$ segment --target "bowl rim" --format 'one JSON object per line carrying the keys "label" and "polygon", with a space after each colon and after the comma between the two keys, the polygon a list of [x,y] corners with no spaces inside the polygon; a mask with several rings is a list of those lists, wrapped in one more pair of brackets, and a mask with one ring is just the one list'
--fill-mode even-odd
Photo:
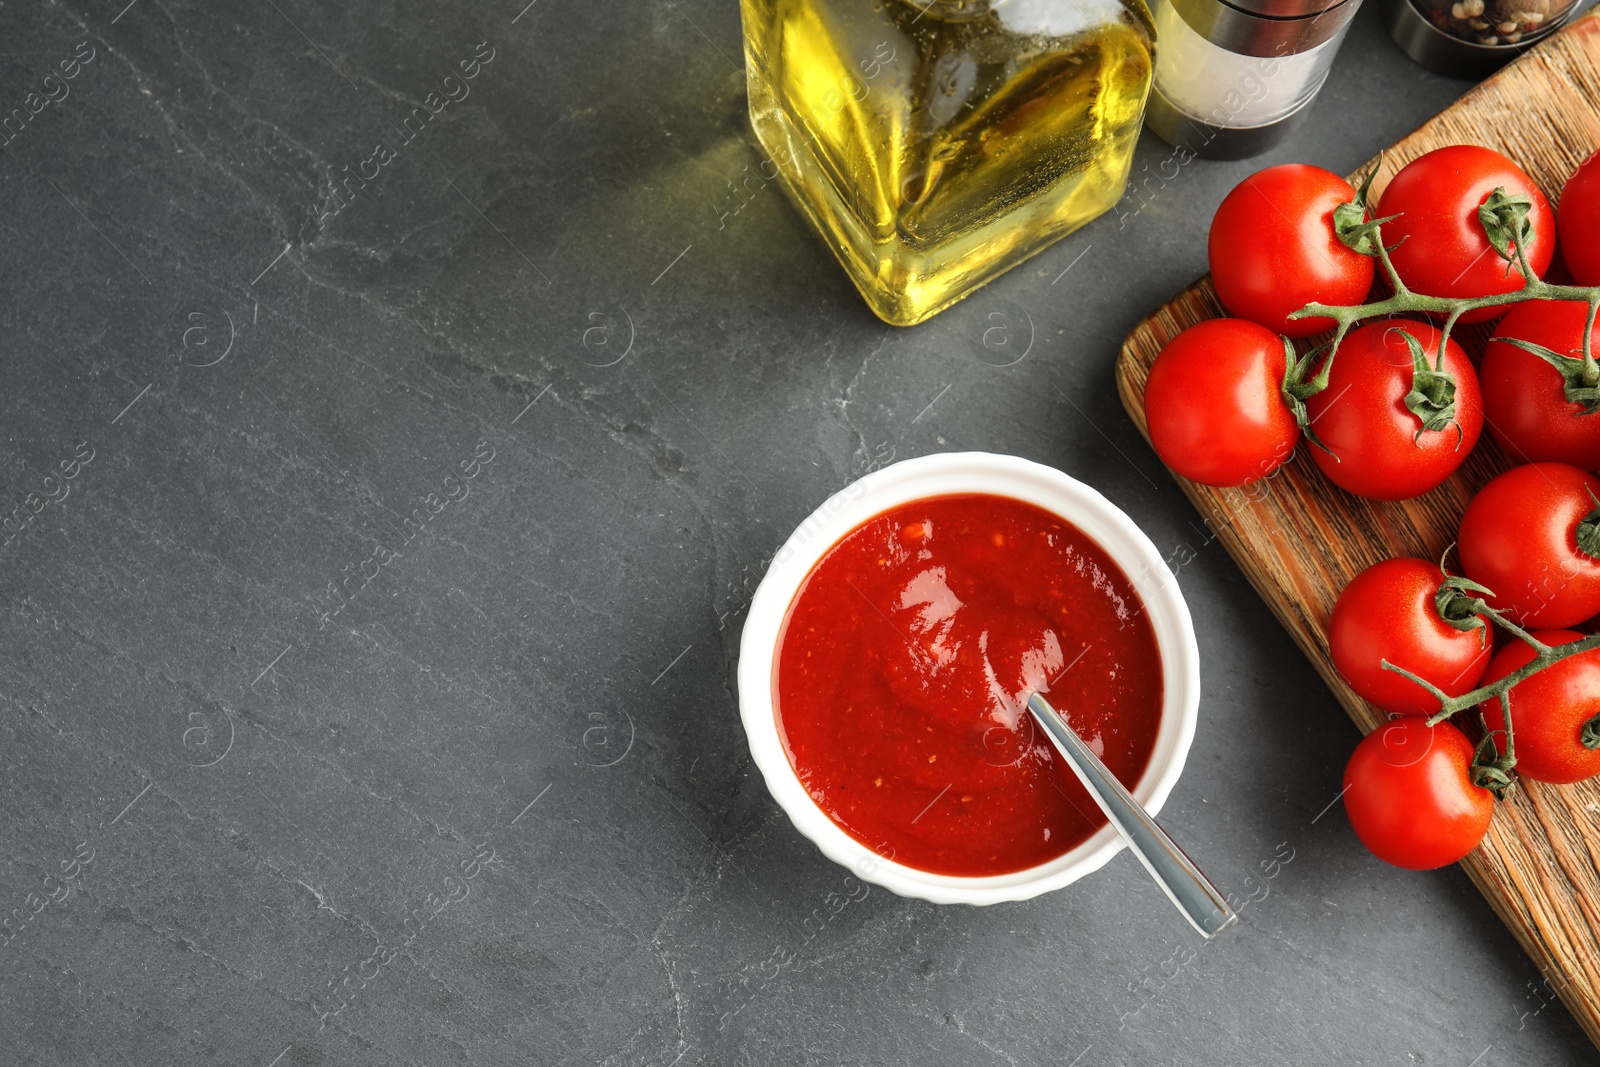
{"label": "bowl rim", "polygon": [[1198,648],[1187,604],[1159,550],[1127,514],[1092,487],[1052,467],[1014,456],[975,451],[936,453],[894,463],[859,478],[832,495],[800,523],[773,558],[750,603],[741,637],[737,677],[741,720],[753,758],[773,796],[793,824],[828,857],[861,877],[900,895],[942,903],[988,904],[1026,899],[1065,886],[1104,866],[1124,843],[1109,824],[1055,860],[1022,871],[990,876],[942,875],[901,864],[856,840],[824,813],[802,786],[779,737],[773,689],[777,640],[798,588],[821,556],[862,523],[898,505],[925,498],[973,493],[1002,496],[1034,504],[1073,524],[1107,553],[1139,593],[1155,632],[1164,681],[1161,723],[1147,768],[1131,792],[1153,815],[1159,812],[1182,773],[1197,725],[1200,685]]}

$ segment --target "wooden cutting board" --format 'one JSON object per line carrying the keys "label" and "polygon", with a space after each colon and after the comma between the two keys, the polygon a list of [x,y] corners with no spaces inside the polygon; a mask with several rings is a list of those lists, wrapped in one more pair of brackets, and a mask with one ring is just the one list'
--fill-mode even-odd
{"label": "wooden cutting board", "polygon": [[[1480,485],[1511,465],[1487,435],[1462,469],[1440,488],[1411,502],[1379,503],[1356,499],[1325,480],[1303,448],[1277,477],[1245,489],[1216,489],[1176,479],[1207,520],[1208,533],[1220,540],[1309,658],[1363,733],[1380,725],[1386,715],[1359,698],[1339,677],[1328,656],[1327,625],[1334,600],[1349,580],[1371,563],[1404,554],[1435,560],[1452,541],[1467,500]],[[1600,1045],[1600,783],[1599,779],[1567,787],[1525,782],[1511,801],[1500,804],[1486,840],[1462,865],[1593,1040]],[[1541,44],[1384,153],[1374,196],[1400,167],[1433,148],[1467,142],[1497,149],[1520,163],[1553,201],[1576,165],[1600,146],[1600,16],[1597,10]],[[1183,328],[1225,313],[1205,277],[1140,323],[1124,344],[1117,366],[1118,389],[1129,415],[1148,438],[1142,395],[1148,369],[1163,346]],[[1485,331],[1460,333],[1468,352],[1480,353]]]}

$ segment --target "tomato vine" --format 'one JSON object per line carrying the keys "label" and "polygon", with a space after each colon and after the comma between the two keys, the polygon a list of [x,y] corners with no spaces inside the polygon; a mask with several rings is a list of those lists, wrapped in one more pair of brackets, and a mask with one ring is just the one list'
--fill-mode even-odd
{"label": "tomato vine", "polygon": [[1288,319],[1321,318],[1335,322],[1333,339],[1290,361],[1281,394],[1310,442],[1328,452],[1309,425],[1304,401],[1326,389],[1338,349],[1353,326],[1369,320],[1412,314],[1443,318],[1436,359],[1430,366],[1416,339],[1406,336],[1414,356],[1414,386],[1404,402],[1423,425],[1419,433],[1445,430],[1453,422],[1455,381],[1444,369],[1445,352],[1452,333],[1462,316],[1481,309],[1503,307],[1531,300],[1581,302],[1588,305],[1581,356],[1571,356],[1531,342],[1504,339],[1547,362],[1563,375],[1565,398],[1584,405],[1584,415],[1600,413],[1600,365],[1594,353],[1594,330],[1600,311],[1600,286],[1557,285],[1544,281],[1529,266],[1523,249],[1532,228],[1528,218],[1533,198],[1497,187],[1478,209],[1478,222],[1491,246],[1510,268],[1517,267],[1525,283],[1519,290],[1476,297],[1436,297],[1414,292],[1404,281],[1389,255],[1398,246],[1383,243],[1382,226],[1400,215],[1368,219],[1370,186],[1382,164],[1381,158],[1364,179],[1354,199],[1334,210],[1334,233],[1346,247],[1378,261],[1392,293],[1385,299],[1359,305],[1330,305],[1312,301]]}
{"label": "tomato vine", "polygon": [[[1450,576],[1442,582],[1434,606],[1445,623],[1462,630],[1480,627],[1485,616],[1533,648],[1534,660],[1496,681],[1453,697],[1431,682],[1385,659],[1381,666],[1425,688],[1440,702],[1440,710],[1427,719],[1428,726],[1436,725],[1469,708],[1479,708],[1489,700],[1499,700],[1504,720],[1505,749],[1499,749],[1494,740],[1495,733],[1480,716],[1484,737],[1474,757],[1472,771],[1473,781],[1503,799],[1515,788],[1511,773],[1516,763],[1510,692],[1517,683],[1566,659],[1600,647],[1600,634],[1557,646],[1548,645],[1489,605],[1483,595],[1493,595],[1491,590],[1464,577]],[[1600,748],[1600,723],[1593,720],[1584,727],[1583,744],[1590,749]]]}
{"label": "tomato vine", "polygon": [[1388,254],[1399,245],[1385,246],[1381,234],[1382,225],[1399,217],[1395,215],[1365,221],[1369,189],[1382,161],[1363,180],[1355,200],[1335,212],[1335,230],[1342,242],[1359,253],[1377,258],[1392,292],[1386,299],[1359,305],[1329,305],[1313,302],[1288,318],[1328,318],[1336,323],[1333,340],[1326,345],[1327,356],[1317,376],[1325,386],[1327,369],[1348,331],[1365,320],[1412,313],[1445,317],[1438,350],[1441,361],[1447,341],[1461,316],[1479,309],[1501,307],[1530,300],[1575,301],[1588,304],[1588,313],[1579,378],[1587,386],[1600,386],[1600,369],[1593,352],[1593,329],[1600,310],[1600,286],[1557,285],[1544,281],[1528,266],[1522,245],[1531,228],[1527,217],[1533,201],[1525,194],[1509,195],[1503,186],[1495,189],[1478,211],[1478,221],[1491,245],[1509,267],[1517,266],[1525,282],[1521,290],[1478,297],[1436,297],[1414,292],[1405,283]]}
{"label": "tomato vine", "polygon": [[[1453,423],[1455,382],[1444,369],[1445,347],[1462,316],[1481,309],[1503,307],[1527,301],[1576,301],[1588,305],[1581,355],[1564,354],[1528,341],[1503,339],[1551,364],[1563,377],[1564,398],[1583,405],[1582,415],[1600,414],[1600,363],[1596,360],[1594,334],[1600,311],[1600,286],[1559,285],[1544,281],[1530,268],[1523,248],[1531,235],[1532,198],[1497,186],[1478,209],[1477,220],[1496,255],[1522,274],[1521,289],[1477,297],[1426,296],[1409,288],[1389,255],[1399,244],[1384,244],[1382,228],[1400,215],[1369,219],[1369,191],[1382,162],[1381,158],[1364,179],[1353,200],[1336,208],[1332,221],[1339,240],[1354,251],[1377,260],[1392,293],[1384,299],[1358,305],[1331,305],[1312,301],[1288,319],[1322,318],[1334,322],[1332,339],[1297,357],[1290,341],[1284,337],[1288,365],[1280,392],[1309,441],[1328,451],[1309,426],[1305,401],[1327,388],[1334,359],[1351,328],[1370,320],[1417,314],[1443,320],[1436,359],[1430,362],[1419,341],[1406,334],[1413,357],[1413,387],[1404,402],[1422,425],[1416,434],[1447,429]],[[1535,656],[1529,663],[1492,683],[1453,697],[1431,682],[1386,660],[1381,665],[1425,688],[1439,702],[1440,710],[1426,719],[1430,727],[1494,699],[1501,702],[1505,730],[1492,732],[1479,712],[1485,735],[1473,759],[1472,780],[1502,798],[1514,788],[1515,744],[1509,692],[1517,683],[1566,659],[1600,648],[1600,634],[1552,648],[1485,602],[1490,590],[1463,577],[1446,577],[1434,604],[1444,622],[1461,629],[1480,627],[1484,616],[1531,646]],[[1584,520],[1593,536],[1579,549],[1592,556],[1600,545],[1600,508]],[[1584,727],[1583,742],[1590,749],[1600,748],[1599,714]],[[1495,740],[1497,732],[1504,735],[1503,749]]]}

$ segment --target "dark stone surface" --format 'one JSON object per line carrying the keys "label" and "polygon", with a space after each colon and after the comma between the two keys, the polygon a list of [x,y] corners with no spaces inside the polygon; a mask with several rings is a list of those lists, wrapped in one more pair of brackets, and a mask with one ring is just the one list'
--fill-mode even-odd
{"label": "dark stone surface", "polygon": [[[1300,159],[1348,170],[1464,90],[1408,64],[1364,11],[1307,130],[1263,162],[1188,165],[1124,223],[1109,215],[923,328],[892,331],[871,318],[831,258],[772,186],[733,215],[729,184],[760,159],[745,120],[738,12],[727,0],[329,5],[67,0],[0,6],[0,109],[18,107],[84,41],[94,56],[4,147],[0,170],[4,310],[3,507],[35,515],[0,555],[0,904],[16,934],[0,948],[0,1061],[9,1064],[952,1064],[1567,1064],[1595,1055],[1488,907],[1458,871],[1406,875],[1363,854],[1332,801],[1355,731],[1121,413],[1110,375],[1117,344],[1138,317],[1203,271],[1206,218],[1228,188],[1259,163]],[[1204,649],[1203,724],[1165,819],[1221,884],[1254,896],[1237,931],[1203,948],[1125,853],[1084,883],[1026,904],[943,908],[874,891],[834,912],[847,878],[783,819],[752,768],[736,716],[737,631],[765,560],[813,505],[887,459],[967,448],[1015,453],[1058,466],[1106,491],[1165,549],[1194,549],[1180,576]],[[396,128],[483,41],[493,50],[469,90],[402,145]],[[335,215],[329,197],[382,140],[399,152]],[[1032,350],[1013,367],[983,345],[985,329],[1031,325]],[[1154,168],[1169,150],[1146,139],[1137,164]],[[1280,842],[1294,860],[1264,879]]]}

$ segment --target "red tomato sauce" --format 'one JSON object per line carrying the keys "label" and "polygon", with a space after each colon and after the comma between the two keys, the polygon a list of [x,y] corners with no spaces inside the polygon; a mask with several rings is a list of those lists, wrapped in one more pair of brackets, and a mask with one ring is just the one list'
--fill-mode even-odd
{"label": "red tomato sauce", "polygon": [[801,585],[780,633],[774,688],[779,732],[792,766],[810,795],[838,826],[877,853],[928,872],[966,876],[996,875],[1026,869],[1060,856],[1107,822],[1024,706],[1030,692],[1048,685],[1049,699],[1124,784],[1133,787],[1149,762],[1160,720],[1164,682],[1154,633],[1133,585],[1103,549],[1075,526],[1036,506],[1007,497],[974,494],[931,498],[896,507],[860,525],[826,553]]}

